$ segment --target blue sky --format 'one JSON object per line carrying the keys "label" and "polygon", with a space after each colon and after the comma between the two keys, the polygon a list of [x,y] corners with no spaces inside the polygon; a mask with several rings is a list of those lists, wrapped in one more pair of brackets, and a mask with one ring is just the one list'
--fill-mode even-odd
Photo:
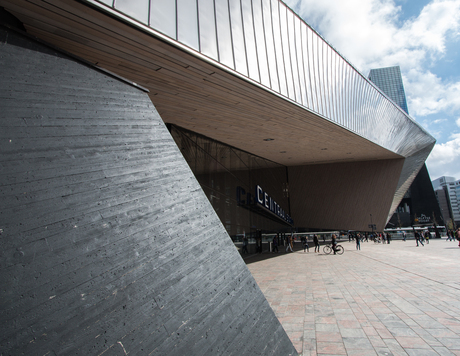
{"label": "blue sky", "polygon": [[397,65],[401,67],[410,116],[436,138],[437,142],[427,161],[427,166],[432,180],[444,175],[460,179],[460,0],[349,0],[345,1],[333,0],[285,0],[287,4],[360,71],[367,77],[370,69]]}

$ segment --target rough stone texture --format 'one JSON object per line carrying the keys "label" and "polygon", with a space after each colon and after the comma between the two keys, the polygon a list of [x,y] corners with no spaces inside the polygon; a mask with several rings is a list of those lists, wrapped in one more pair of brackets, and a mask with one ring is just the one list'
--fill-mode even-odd
{"label": "rough stone texture", "polygon": [[278,355],[297,354],[292,344],[235,248],[146,93],[3,27],[0,31],[0,178],[0,254],[0,354],[65,355]]}

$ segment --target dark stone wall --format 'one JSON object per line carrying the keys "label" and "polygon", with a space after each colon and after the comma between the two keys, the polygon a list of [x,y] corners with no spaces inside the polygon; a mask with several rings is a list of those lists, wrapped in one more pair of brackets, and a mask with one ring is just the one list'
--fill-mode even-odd
{"label": "dark stone wall", "polygon": [[0,31],[0,137],[0,272],[0,355],[7,355],[193,355],[284,355],[297,353],[241,258],[145,92],[107,75],[3,27]]}

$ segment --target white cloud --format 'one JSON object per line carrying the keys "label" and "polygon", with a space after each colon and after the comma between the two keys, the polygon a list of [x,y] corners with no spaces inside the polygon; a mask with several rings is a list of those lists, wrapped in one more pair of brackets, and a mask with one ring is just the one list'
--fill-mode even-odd
{"label": "white cloud", "polygon": [[451,140],[443,144],[436,144],[426,162],[432,180],[439,178],[441,176],[452,176],[460,180],[460,134],[458,133],[451,136]]}
{"label": "white cloud", "polygon": [[[448,175],[460,178],[460,134],[454,132],[460,124],[460,118],[456,120],[451,117],[459,117],[460,105],[460,82],[443,79],[436,75],[434,69],[445,56],[449,41],[458,41],[460,36],[460,0],[433,0],[426,5],[417,16],[403,20],[402,8],[396,5],[395,0],[349,0],[345,1],[329,0],[286,0],[287,5],[292,8],[360,71],[366,76],[370,69],[397,65],[401,67],[410,114],[425,124],[443,144],[436,144],[426,163],[433,179],[443,175]],[[451,137],[443,136],[448,131]]]}
{"label": "white cloud", "polygon": [[445,53],[447,40],[458,37],[460,33],[460,0],[435,0],[426,5],[418,16],[401,23],[401,7],[396,5],[393,0],[349,0],[345,1],[329,0],[287,0],[287,4],[293,8],[308,23],[316,29],[342,54],[366,76],[371,68],[385,67],[399,65],[402,71],[411,114],[415,116],[424,116],[446,110],[460,110],[460,82],[451,82],[443,81],[429,70]]}

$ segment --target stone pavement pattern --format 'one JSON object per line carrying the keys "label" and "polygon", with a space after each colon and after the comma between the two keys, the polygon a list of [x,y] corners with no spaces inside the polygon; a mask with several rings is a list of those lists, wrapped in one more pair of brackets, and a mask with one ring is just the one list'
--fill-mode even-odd
{"label": "stone pavement pattern", "polygon": [[342,256],[334,255],[315,254],[312,247],[309,253],[299,251],[268,258],[268,253],[246,259],[249,268],[300,355],[306,356],[321,355],[348,355],[352,356],[393,355],[460,355],[460,249],[457,243],[443,240],[433,240],[424,247],[416,247],[414,240],[402,241],[393,241],[389,244],[361,243],[361,251],[356,251],[354,242],[340,242],[346,248]]}

